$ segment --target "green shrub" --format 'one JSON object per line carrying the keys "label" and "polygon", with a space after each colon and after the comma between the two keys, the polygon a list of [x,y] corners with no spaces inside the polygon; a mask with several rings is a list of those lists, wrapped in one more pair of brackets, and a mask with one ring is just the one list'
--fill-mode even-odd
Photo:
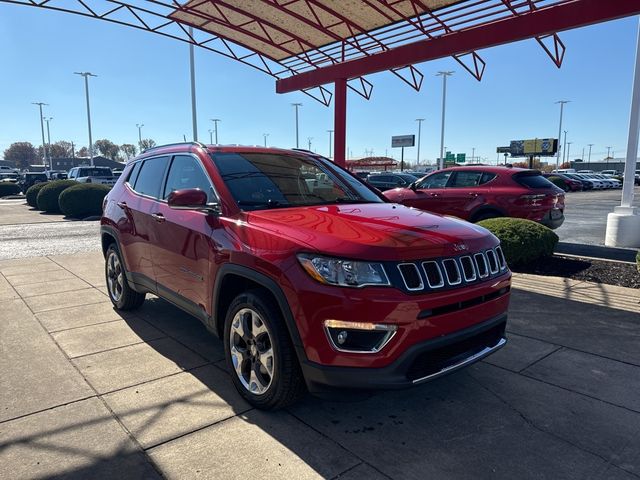
{"label": "green shrub", "polygon": [[565,181],[559,177],[552,176],[547,178],[549,181],[563,190],[567,191],[568,188]]}
{"label": "green shrub", "polygon": [[513,266],[531,263],[544,257],[552,255],[559,238],[552,230],[538,223],[529,220],[514,218],[495,218],[482,221],[477,223],[492,232],[501,241],[502,249],[508,264]]}
{"label": "green shrub", "polygon": [[102,213],[102,203],[105,197],[111,188],[105,185],[81,183],[64,190],[59,197],[59,205],[61,212],[70,217],[83,218],[90,216],[99,215]]}
{"label": "green shrub", "polygon": [[39,209],[49,213],[59,213],[60,211],[58,200],[60,195],[65,189],[77,184],[78,182],[71,180],[59,180],[50,182],[40,190],[37,196],[37,204]]}
{"label": "green shrub", "polygon": [[27,189],[26,196],[27,203],[32,207],[38,209],[37,201],[37,197],[41,189],[49,183],[47,182],[40,182],[42,183],[37,183]]}
{"label": "green shrub", "polygon": [[0,182],[0,197],[2,197],[19,194],[21,190],[19,186],[15,183],[11,182]]}

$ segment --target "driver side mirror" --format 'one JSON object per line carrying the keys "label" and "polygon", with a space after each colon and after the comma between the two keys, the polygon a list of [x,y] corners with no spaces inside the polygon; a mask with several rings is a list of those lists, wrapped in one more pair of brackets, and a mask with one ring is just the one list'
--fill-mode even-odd
{"label": "driver side mirror", "polygon": [[196,210],[214,214],[219,214],[220,212],[218,204],[211,204],[207,203],[207,194],[203,190],[195,188],[191,188],[172,191],[167,200],[170,208],[178,210]]}
{"label": "driver side mirror", "polygon": [[409,188],[415,192],[417,189],[417,182],[413,182],[407,187]]}

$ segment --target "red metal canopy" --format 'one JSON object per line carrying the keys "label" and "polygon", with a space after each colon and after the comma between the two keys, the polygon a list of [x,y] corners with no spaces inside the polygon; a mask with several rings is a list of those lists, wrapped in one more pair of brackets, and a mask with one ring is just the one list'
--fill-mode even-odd
{"label": "red metal canopy", "polygon": [[[559,68],[562,62],[565,49],[556,32],[640,13],[640,0],[190,0],[181,3],[175,0],[0,0],[0,3],[11,3],[67,12],[129,26],[194,44],[251,66],[276,78],[276,92],[283,93],[300,90],[327,105],[335,94],[335,161],[344,166],[347,87],[369,99],[373,86],[364,76],[373,73],[388,70],[419,91],[423,76],[414,65],[425,61],[451,56],[480,81],[486,64],[475,50],[534,37]],[[334,83],[334,94],[322,85]],[[194,35],[189,34],[188,27],[194,27]]]}

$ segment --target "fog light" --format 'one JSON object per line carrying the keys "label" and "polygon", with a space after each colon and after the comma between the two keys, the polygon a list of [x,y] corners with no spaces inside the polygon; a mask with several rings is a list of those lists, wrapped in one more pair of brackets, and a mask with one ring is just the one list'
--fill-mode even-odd
{"label": "fog light", "polygon": [[333,347],[339,351],[358,353],[375,353],[381,350],[391,339],[397,331],[397,325],[379,324],[360,322],[351,322],[336,320],[325,320],[324,324],[327,335]]}

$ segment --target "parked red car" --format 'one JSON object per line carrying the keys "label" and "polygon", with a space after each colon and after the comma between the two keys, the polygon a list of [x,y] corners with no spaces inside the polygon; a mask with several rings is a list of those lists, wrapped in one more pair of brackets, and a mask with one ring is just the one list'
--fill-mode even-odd
{"label": "parked red car", "polygon": [[560,227],[564,220],[564,191],[544,178],[539,171],[507,167],[470,166],[466,167],[455,167],[437,171],[424,177],[407,188],[398,188],[383,192],[390,201],[436,213],[450,215],[473,222],[491,218],[505,216],[523,218],[535,221],[554,229]]}
{"label": "parked red car", "polygon": [[226,361],[237,390],[256,408],[280,408],[295,401],[308,388],[399,388],[425,382],[479,360],[504,345],[511,276],[497,239],[483,228],[387,202],[378,192],[330,161],[308,152],[250,147],[216,147],[192,143],[154,148],[130,162],[105,200],[101,229],[108,293],[116,309],[127,310],[141,306],[147,293],[156,294],[200,319],[224,344]]}
{"label": "parked red car", "polygon": [[557,186],[566,192],[571,191],[581,191],[584,189],[584,185],[582,181],[571,178],[563,174],[555,173],[542,173],[542,175],[550,181],[554,178],[558,179],[558,183],[562,183],[562,186],[558,185]]}

